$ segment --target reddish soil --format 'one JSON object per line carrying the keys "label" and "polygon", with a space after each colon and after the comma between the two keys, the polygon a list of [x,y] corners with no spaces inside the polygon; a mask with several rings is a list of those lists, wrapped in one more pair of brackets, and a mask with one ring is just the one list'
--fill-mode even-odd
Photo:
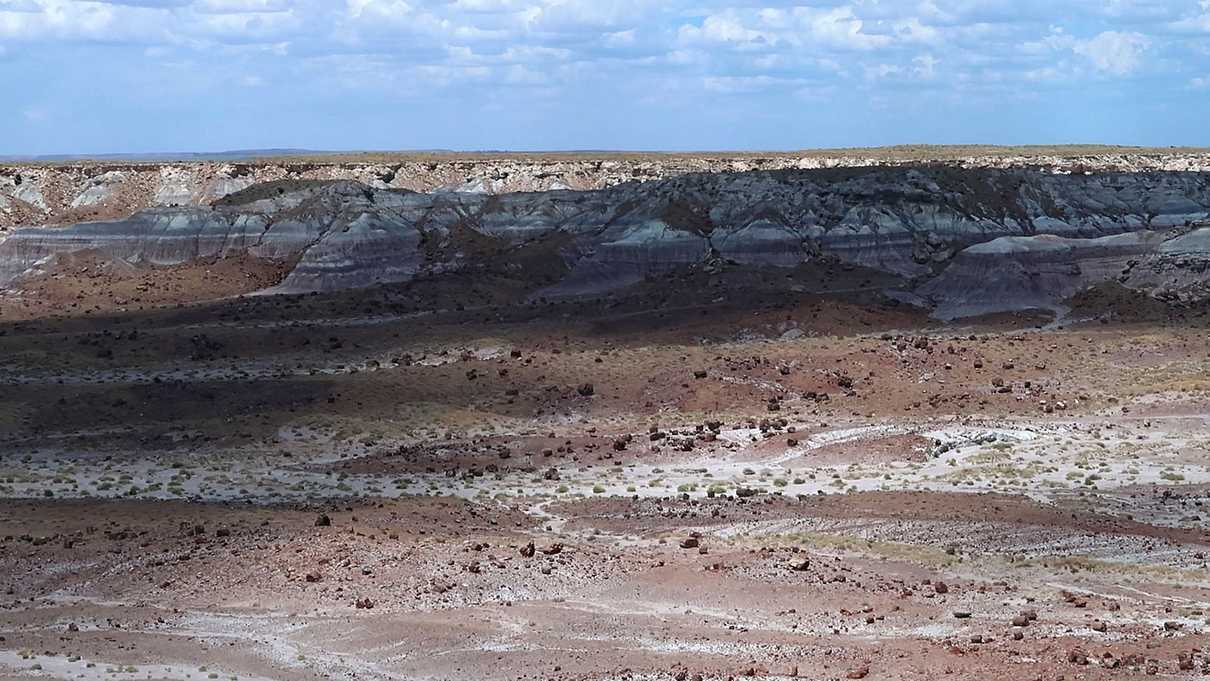
{"label": "reddish soil", "polygon": [[144,311],[159,307],[210,301],[251,293],[278,284],[288,271],[287,266],[244,256],[219,259],[212,262],[173,266],[131,265],[84,253],[62,256],[51,273],[22,279],[16,292],[5,292],[0,298],[0,319],[19,320]]}
{"label": "reddish soil", "polygon": [[7,298],[0,332],[0,678],[528,679],[1047,679],[1185,678],[1210,672],[1205,510],[1210,501],[1210,425],[1204,329],[1159,323],[1035,330],[1037,319],[1012,317],[947,328],[867,292],[771,297],[761,281],[735,282],[726,300],[681,298],[671,281],[612,300],[520,305],[515,282],[475,293],[459,278],[328,296],[234,298],[279,276],[262,264],[225,261],[187,270],[105,267],[80,260],[68,277],[47,276],[32,283],[28,306]]}

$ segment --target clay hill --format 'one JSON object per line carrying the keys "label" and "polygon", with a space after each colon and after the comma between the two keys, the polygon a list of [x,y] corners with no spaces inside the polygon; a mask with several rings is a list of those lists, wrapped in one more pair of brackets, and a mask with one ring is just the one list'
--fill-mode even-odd
{"label": "clay hill", "polygon": [[1066,172],[1033,168],[976,168],[950,164],[684,174],[661,180],[626,182],[598,190],[559,189],[499,194],[459,191],[413,192],[346,180],[283,180],[254,184],[206,205],[148,208],[123,219],[14,230],[0,241],[0,284],[18,292],[84,256],[111,269],[196,266],[239,258],[244,281],[228,293],[312,293],[439,279],[454,274],[507,278],[518,295],[531,300],[593,297],[611,294],[670,273],[721,267],[767,271],[822,266],[858,269],[880,279],[879,289],[892,299],[924,307],[943,319],[1038,308],[1064,314],[1072,296],[1108,284],[1170,303],[1185,304],[1206,298],[1210,237],[1210,171]]}
{"label": "clay hill", "polygon": [[745,171],[912,165],[928,162],[971,168],[1036,168],[1062,173],[1093,171],[1210,171],[1210,152],[1193,148],[1148,148],[1084,145],[1006,147],[911,145],[891,147],[768,153],[742,152],[700,153],[570,152],[517,153],[495,152],[463,153],[435,152],[275,155],[271,152],[170,161],[120,157],[47,161],[0,160],[0,232],[13,227],[121,218],[146,208],[209,204],[225,196],[260,183],[288,180],[351,180],[378,189],[406,189],[414,191],[453,191],[495,194],[565,189],[592,190],[630,182],[664,179],[697,172],[728,173]]}

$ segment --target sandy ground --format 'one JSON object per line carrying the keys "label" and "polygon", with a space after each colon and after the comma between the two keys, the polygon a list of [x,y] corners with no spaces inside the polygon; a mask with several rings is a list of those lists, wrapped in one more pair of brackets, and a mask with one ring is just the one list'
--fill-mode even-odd
{"label": "sandy ground", "polygon": [[[93,314],[16,313],[18,302],[1,300],[0,335],[0,679],[935,679],[1104,679],[1137,676],[1189,678],[1210,673],[1210,524],[1210,379],[1204,329],[1166,319],[1047,327],[1045,318],[1012,316],[947,327],[864,294],[807,293],[777,299],[736,286],[727,300],[693,305],[665,287],[620,300],[546,306],[514,305],[505,300],[451,301],[441,287],[296,298],[235,298],[211,304],[118,306],[116,287],[202,274],[142,271],[81,291]],[[221,278],[198,299],[234,297],[241,288]]]}

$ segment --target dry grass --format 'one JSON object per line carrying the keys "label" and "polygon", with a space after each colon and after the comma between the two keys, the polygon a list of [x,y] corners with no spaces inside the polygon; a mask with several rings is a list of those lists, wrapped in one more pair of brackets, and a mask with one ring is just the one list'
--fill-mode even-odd
{"label": "dry grass", "polygon": [[1053,571],[1085,572],[1097,574],[1109,574],[1138,577],[1161,580],[1187,585],[1201,584],[1205,581],[1206,575],[1203,571],[1182,569],[1158,564],[1140,564],[1103,560],[1085,556],[1041,556],[1014,563],[1017,568],[1043,568]]}
{"label": "dry grass", "polygon": [[771,537],[767,539],[775,544],[799,544],[818,549],[844,551],[887,559],[941,567],[956,564],[959,560],[956,556],[949,554],[942,548],[895,542],[866,540],[845,535],[822,532],[802,532]]}

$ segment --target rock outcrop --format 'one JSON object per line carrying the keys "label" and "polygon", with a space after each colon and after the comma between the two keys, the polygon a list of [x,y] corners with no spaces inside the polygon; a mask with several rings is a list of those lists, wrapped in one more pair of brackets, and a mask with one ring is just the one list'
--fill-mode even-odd
{"label": "rock outcrop", "polygon": [[[934,315],[944,320],[1012,310],[1043,309],[1065,314],[1064,301],[1085,290],[1111,282],[1167,302],[1180,304],[1210,300],[1210,226],[1187,229],[1149,230],[1095,238],[1067,238],[1045,235],[1026,237],[1003,237],[962,250],[942,273],[919,286],[914,292],[934,307]],[[1210,224],[1200,219],[1197,224]]]}
{"label": "rock outcrop", "polygon": [[1007,148],[907,147],[880,149],[759,154],[638,154],[610,153],[524,154],[386,154],[216,162],[94,162],[0,165],[0,232],[15,227],[125,218],[137,211],[157,207],[202,206],[257,184],[276,181],[355,181],[373,188],[496,194],[566,189],[597,190],[631,182],[665,179],[693,173],[732,173],[762,170],[895,166],[942,161],[957,168],[1040,169],[1057,173],[1184,171],[1210,171],[1210,154],[1192,150],[1130,150],[1070,148],[1019,150]]}
{"label": "rock outcrop", "polygon": [[1062,301],[1091,286],[1117,278],[1130,262],[1156,252],[1165,238],[1163,232],[1145,231],[1088,239],[1070,238],[1047,235],[1024,237],[1003,237],[964,249],[941,274],[919,287],[915,292],[935,305],[934,315],[945,320],[1012,310],[1045,309],[1063,312]]}
{"label": "rock outcrop", "polygon": [[126,219],[15,231],[0,242],[0,285],[10,285],[27,273],[51,268],[56,255],[84,251],[134,264],[172,265],[231,255],[245,255],[293,265],[274,292],[324,291],[398,282],[487,266],[529,276],[536,296],[565,297],[605,294],[669,271],[714,259],[748,267],[795,267],[824,257],[897,275],[948,317],[1026,307],[1049,307],[1088,284],[1117,276],[1150,287],[1179,269],[1186,294],[1204,281],[1206,236],[1188,227],[1210,218],[1210,173],[1173,172],[1062,174],[1032,170],[967,169],[938,165],[903,168],[859,168],[686,175],[659,181],[624,184],[596,191],[561,190],[497,195],[381,189],[350,181],[281,181],[254,185],[205,207],[155,208]]}

